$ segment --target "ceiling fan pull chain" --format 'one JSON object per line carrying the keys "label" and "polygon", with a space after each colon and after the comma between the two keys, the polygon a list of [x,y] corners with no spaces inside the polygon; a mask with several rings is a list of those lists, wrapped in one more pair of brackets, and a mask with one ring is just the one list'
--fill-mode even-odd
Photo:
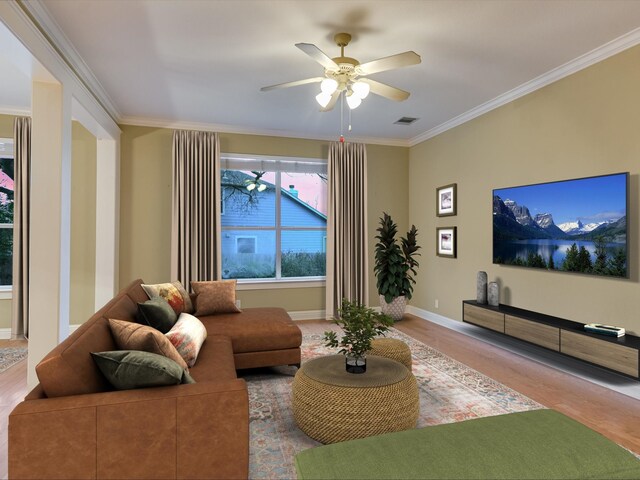
{"label": "ceiling fan pull chain", "polygon": [[349,120],[348,131],[351,132],[352,128],[352,109],[349,109],[348,113],[349,115]]}

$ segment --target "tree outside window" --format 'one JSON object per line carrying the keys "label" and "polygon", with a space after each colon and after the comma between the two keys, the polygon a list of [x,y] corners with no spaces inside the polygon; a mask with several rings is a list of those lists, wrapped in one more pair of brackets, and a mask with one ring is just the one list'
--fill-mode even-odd
{"label": "tree outside window", "polygon": [[12,286],[12,265],[13,243],[13,224],[14,202],[14,162],[12,157],[4,154],[0,154],[0,287]]}

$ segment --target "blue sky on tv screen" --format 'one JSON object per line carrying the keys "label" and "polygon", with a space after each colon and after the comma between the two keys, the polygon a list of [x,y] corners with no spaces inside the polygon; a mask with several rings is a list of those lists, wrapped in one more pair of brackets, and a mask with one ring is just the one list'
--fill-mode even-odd
{"label": "blue sky on tv screen", "polygon": [[585,224],[589,223],[616,220],[626,215],[626,174],[619,174],[533,185],[493,190],[493,194],[499,196],[503,201],[509,199],[515,201],[518,205],[527,207],[534,218],[537,213],[551,213],[555,224],[559,224],[579,220]]}

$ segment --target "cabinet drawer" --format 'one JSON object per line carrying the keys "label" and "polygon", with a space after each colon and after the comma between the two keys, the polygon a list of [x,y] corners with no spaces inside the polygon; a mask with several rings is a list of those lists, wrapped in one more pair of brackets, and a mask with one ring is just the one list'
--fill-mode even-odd
{"label": "cabinet drawer", "polygon": [[464,321],[497,331],[503,333],[504,333],[504,314],[491,310],[467,304],[464,304],[463,317]]}
{"label": "cabinet drawer", "polygon": [[509,315],[505,315],[505,334],[557,351],[560,349],[560,329],[555,327],[530,321]]}
{"label": "cabinet drawer", "polygon": [[561,352],[635,377],[639,377],[639,355],[638,350],[584,335],[565,330],[561,330]]}

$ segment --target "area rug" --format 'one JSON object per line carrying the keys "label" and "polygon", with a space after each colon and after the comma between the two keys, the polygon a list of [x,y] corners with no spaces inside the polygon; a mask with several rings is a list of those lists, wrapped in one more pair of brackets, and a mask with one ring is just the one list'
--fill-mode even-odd
{"label": "area rug", "polygon": [[20,347],[16,348],[0,348],[0,373],[6,370],[15,364],[19,362],[27,357],[27,348]]}
{"label": "area rug", "polygon": [[[402,340],[410,346],[413,358],[413,372],[417,380],[420,396],[420,413],[418,427],[456,422],[476,418],[545,408],[538,403],[395,329],[391,329],[386,336]],[[250,408],[250,479],[296,479],[294,456],[300,451],[321,445],[296,428],[291,406],[291,384],[296,371],[296,367],[277,367],[243,375],[248,385]],[[310,325],[300,324],[303,334],[302,361],[337,352],[323,346],[321,327],[316,324]]]}

